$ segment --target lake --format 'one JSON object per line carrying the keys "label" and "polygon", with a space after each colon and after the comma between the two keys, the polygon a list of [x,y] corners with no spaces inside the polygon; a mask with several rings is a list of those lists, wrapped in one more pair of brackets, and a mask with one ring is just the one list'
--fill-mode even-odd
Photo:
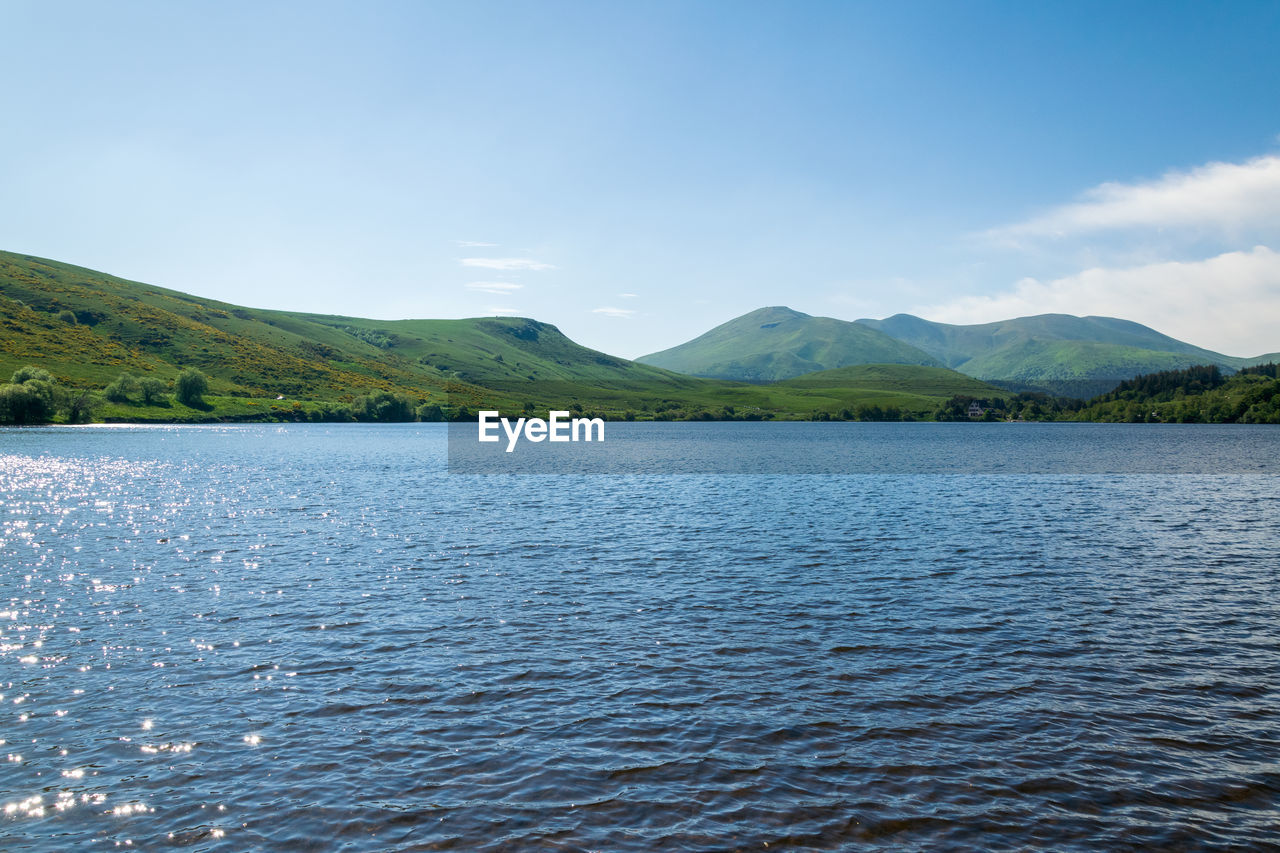
{"label": "lake", "polygon": [[568,476],[446,474],[450,448],[444,424],[0,429],[0,801],[3,850],[133,849],[242,850],[925,850],[1274,849],[1280,829],[1280,429],[1231,426],[930,424],[619,424],[618,442],[652,425],[712,447],[788,446],[812,460],[815,448],[871,442],[879,458],[918,459],[944,445],[1002,447],[992,458],[1108,460],[1107,465],[863,471],[804,474],[667,473],[661,468]]}

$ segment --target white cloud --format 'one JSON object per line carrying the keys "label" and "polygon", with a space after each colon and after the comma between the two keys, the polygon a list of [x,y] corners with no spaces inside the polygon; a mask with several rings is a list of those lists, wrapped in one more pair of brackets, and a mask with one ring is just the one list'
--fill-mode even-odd
{"label": "white cloud", "polygon": [[499,244],[489,242],[461,240],[453,240],[454,244],[461,248],[486,248],[495,247]]}
{"label": "white cloud", "polygon": [[990,322],[1015,317],[1046,313],[1111,316],[1136,321],[1181,340],[1231,355],[1252,356],[1280,350],[1280,254],[1264,245],[1248,251],[1232,251],[1199,261],[1170,261],[1125,268],[1098,267],[1046,282],[1025,278],[1007,292],[989,296],[972,296],[912,310],[916,314],[936,321],[961,324]]}
{"label": "white cloud", "polygon": [[593,308],[592,313],[599,314],[613,318],[628,318],[636,313],[634,310],[622,309],[614,307],[606,307]]}
{"label": "white cloud", "polygon": [[506,316],[517,315],[521,313],[520,309],[509,307],[495,307],[491,306],[486,308],[487,312],[492,315]]}
{"label": "white cloud", "polygon": [[506,295],[522,288],[523,284],[511,282],[494,282],[478,281],[465,284],[464,287],[470,290],[492,294],[501,295]]}
{"label": "white cloud", "polygon": [[632,293],[620,293],[618,298],[627,299],[633,299],[638,298],[638,294]]}
{"label": "white cloud", "polygon": [[1134,183],[1107,182],[1087,191],[1075,202],[1054,208],[1027,221],[989,230],[987,236],[998,241],[1017,243],[1026,238],[1067,237],[1091,232],[1140,228],[1188,228],[1229,232],[1241,229],[1274,229],[1280,226],[1280,155],[1265,155],[1240,163],[1213,162],[1189,171],[1172,171],[1153,181]]}
{"label": "white cloud", "polygon": [[553,265],[526,258],[463,258],[458,261],[462,266],[507,271],[523,270],[540,271],[555,269]]}

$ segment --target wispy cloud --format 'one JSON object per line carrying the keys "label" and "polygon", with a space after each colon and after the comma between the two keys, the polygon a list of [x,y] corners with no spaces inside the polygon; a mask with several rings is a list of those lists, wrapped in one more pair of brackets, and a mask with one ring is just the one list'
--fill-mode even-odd
{"label": "wispy cloud", "polygon": [[593,308],[592,313],[600,314],[608,317],[622,319],[628,318],[637,313],[633,310],[623,309],[615,307],[606,307]]}
{"label": "wispy cloud", "polygon": [[468,283],[464,285],[465,288],[474,291],[499,295],[505,295],[523,288],[523,284],[511,282],[496,282],[479,281]]}
{"label": "wispy cloud", "polygon": [[540,271],[555,269],[553,265],[526,258],[463,258],[458,261],[462,266],[507,271],[517,271],[521,270]]}
{"label": "wispy cloud", "polygon": [[1027,239],[1068,237],[1101,231],[1143,228],[1191,228],[1221,231],[1280,227],[1280,155],[1265,155],[1240,163],[1215,162],[1187,171],[1172,171],[1153,181],[1133,183],[1108,182],[1088,190],[1075,202],[1058,206],[1028,220],[990,230],[985,235],[1000,242],[1019,243]]}
{"label": "wispy cloud", "polygon": [[462,240],[453,240],[454,244],[461,248],[487,248],[496,247],[498,244],[490,242]]}
{"label": "wispy cloud", "polygon": [[507,307],[497,307],[491,306],[486,308],[486,311],[492,315],[505,316],[517,315],[521,313],[521,310],[517,308]]}
{"label": "wispy cloud", "polygon": [[1192,262],[1169,261],[1124,268],[1097,267],[1054,280],[1023,279],[1008,291],[988,296],[974,296],[916,308],[911,312],[935,321],[964,324],[985,322],[1043,313],[1113,316],[1140,322],[1179,339],[1231,355],[1253,356],[1280,350],[1280,253],[1263,245],[1247,251],[1235,251]]}
{"label": "wispy cloud", "polygon": [[633,299],[638,298],[638,295],[634,293],[621,293],[618,298],[627,299]]}

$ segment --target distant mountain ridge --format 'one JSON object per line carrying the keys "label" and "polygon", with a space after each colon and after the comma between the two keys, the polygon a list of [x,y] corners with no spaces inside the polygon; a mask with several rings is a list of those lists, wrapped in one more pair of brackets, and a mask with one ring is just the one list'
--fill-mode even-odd
{"label": "distant mountain ridge", "polygon": [[[934,322],[903,313],[881,320],[864,319],[853,322],[812,316],[783,307],[768,307],[735,318],[686,343],[636,360],[691,375],[755,382],[785,380],[809,373],[871,363],[897,363],[947,367],[969,376],[1015,390],[1038,390],[1084,398],[1109,391],[1120,382],[1141,374],[1212,364],[1230,372],[1254,364],[1280,359],[1278,353],[1246,358],[1225,355],[1189,344],[1132,321],[1108,317],[1047,314],[976,325],[953,325]],[[878,338],[857,334],[857,328],[878,332]]]}
{"label": "distant mountain ridge", "polygon": [[826,317],[816,317],[781,306],[758,309],[729,321],[684,344],[637,358],[638,362],[696,376],[752,382],[770,382],[797,377],[808,373],[859,364],[879,363],[942,366],[938,359],[916,347],[870,327]]}
{"label": "distant mountain ridge", "polygon": [[1196,365],[1216,365],[1228,371],[1276,359],[1276,353],[1247,358],[1226,355],[1189,344],[1132,321],[1108,317],[1055,314],[1036,315],[983,324],[956,325],[933,322],[912,315],[900,314],[881,320],[864,319],[856,321],[924,350],[952,369],[983,380],[1040,388],[1083,398],[1108,391],[1122,381],[1141,374],[1182,369]]}

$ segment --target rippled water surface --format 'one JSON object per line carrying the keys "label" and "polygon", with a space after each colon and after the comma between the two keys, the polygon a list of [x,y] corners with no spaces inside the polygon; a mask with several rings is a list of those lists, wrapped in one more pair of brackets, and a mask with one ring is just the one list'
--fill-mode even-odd
{"label": "rippled water surface", "polygon": [[[1280,479],[1273,475],[446,476],[444,431],[435,425],[281,426],[0,430],[0,849],[408,850],[1275,849],[1280,830]],[[1213,429],[1171,431],[1171,451],[1194,454]],[[908,425],[838,425],[891,432]],[[1257,433],[1274,450],[1277,432]]]}

